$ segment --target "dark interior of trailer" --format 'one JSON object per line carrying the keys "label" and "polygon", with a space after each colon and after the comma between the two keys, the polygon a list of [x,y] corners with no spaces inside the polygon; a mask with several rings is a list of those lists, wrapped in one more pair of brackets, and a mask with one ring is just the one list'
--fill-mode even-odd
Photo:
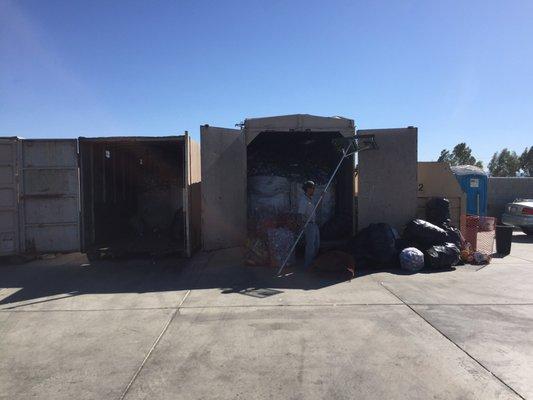
{"label": "dark interior of trailer", "polygon": [[[342,141],[342,135],[338,132],[262,132],[250,143],[247,150],[248,202],[248,236],[258,235],[257,226],[261,224],[261,219],[281,216],[281,222],[277,221],[278,226],[285,224],[293,229],[291,219],[297,208],[297,197],[303,195],[301,184],[307,180],[313,180],[317,185],[315,197],[319,196],[338,163],[342,154],[341,147],[346,146],[347,141]],[[342,246],[353,234],[353,182],[354,158],[350,157],[344,161],[333,182],[328,199],[330,209],[326,214],[322,209],[317,215],[321,233],[322,248],[333,248]],[[289,190],[288,201],[283,199],[281,192],[287,189],[273,189],[273,193],[267,193],[269,182],[268,176],[287,178],[273,181],[273,185],[280,185]],[[265,187],[255,187],[261,184]],[[271,203],[273,208],[267,208]],[[266,203],[267,209],[263,208]]]}
{"label": "dark interior of trailer", "polygon": [[129,253],[158,255],[182,251],[185,247],[185,219],[183,210],[184,166],[184,146],[181,140],[110,140],[80,140],[82,200],[82,226],[83,248],[90,254],[121,256]]}

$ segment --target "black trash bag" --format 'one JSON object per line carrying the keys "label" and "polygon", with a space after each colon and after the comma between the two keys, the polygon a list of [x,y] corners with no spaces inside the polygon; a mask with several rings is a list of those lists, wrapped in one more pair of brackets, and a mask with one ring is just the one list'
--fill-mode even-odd
{"label": "black trash bag", "polygon": [[348,239],[344,244],[340,246],[338,250],[346,252],[352,255],[355,255],[357,251],[358,243],[358,235],[359,237],[358,233],[356,236],[353,236]]}
{"label": "black trash bag", "polygon": [[445,269],[450,268],[458,264],[460,260],[460,250],[455,244],[451,243],[446,243],[443,245],[436,245],[431,247],[424,251],[424,255],[425,267],[432,270],[439,269]]}
{"label": "black trash bag", "polygon": [[426,204],[426,220],[431,223],[440,227],[442,227],[449,224],[451,219],[450,212],[450,205],[449,200],[445,198],[436,197],[430,199]]}
{"label": "black trash bag", "polygon": [[352,255],[342,251],[334,250],[320,255],[313,262],[311,266],[312,271],[326,274],[335,274],[340,278],[346,278],[351,279],[355,277],[355,262]]}
{"label": "black trash bag", "polygon": [[355,259],[356,265],[367,266],[376,266],[389,265],[395,262],[395,258],[397,254],[396,245],[396,236],[391,226],[385,223],[372,224],[360,231],[352,242],[353,250],[353,254]]}
{"label": "black trash bag", "polygon": [[407,224],[404,233],[405,238],[412,243],[415,247],[424,249],[436,245],[444,244],[447,240],[447,234],[445,230],[435,225],[420,219],[414,219]]}
{"label": "black trash bag", "polygon": [[356,265],[363,267],[368,267],[368,256],[366,248],[368,241],[368,227],[358,232],[353,238],[351,238],[344,250],[353,255]]}
{"label": "black trash bag", "polygon": [[447,227],[445,228],[447,236],[446,242],[455,244],[460,250],[463,242],[463,238],[461,233],[460,230],[454,227]]}
{"label": "black trash bag", "polygon": [[342,215],[336,215],[327,221],[320,229],[320,238],[325,241],[330,240],[337,240],[345,238],[351,234],[352,224],[352,218],[348,215],[340,214]]}
{"label": "black trash bag", "polygon": [[396,239],[395,245],[396,249],[396,251],[399,255],[400,252],[406,248],[412,247],[411,242],[408,240],[404,238],[398,238],[400,239]]}

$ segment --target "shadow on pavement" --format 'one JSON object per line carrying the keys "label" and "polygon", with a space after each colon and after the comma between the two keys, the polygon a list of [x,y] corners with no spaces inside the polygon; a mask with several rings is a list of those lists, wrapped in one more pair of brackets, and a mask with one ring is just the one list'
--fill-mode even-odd
{"label": "shadow on pavement", "polygon": [[[260,298],[264,298],[281,293],[285,289],[315,290],[351,280],[351,273],[315,273],[296,268],[288,268],[281,277],[276,276],[276,270],[271,268],[244,266],[239,249],[228,249],[209,253],[200,253],[191,260],[182,258],[171,257],[158,259],[142,258],[115,260],[103,260],[88,262],[83,254],[74,254],[62,255],[52,260],[36,260],[25,264],[0,266],[0,288],[21,288],[0,300],[0,306],[20,302],[41,303],[69,297],[87,294],[140,293],[205,289],[219,289],[223,294],[236,293]],[[397,266],[386,268],[356,268],[356,279],[364,276],[383,272],[400,275],[408,275],[413,274],[402,270]],[[439,273],[448,272],[454,269],[423,271],[417,273]]]}
{"label": "shadow on pavement", "polygon": [[[85,294],[141,293],[203,289],[220,289],[222,293],[238,293],[256,297],[267,297],[285,289],[313,290],[346,281],[345,277],[329,276],[322,276],[298,270],[290,271],[283,277],[276,277],[274,269],[259,267],[245,267],[233,257],[210,263],[171,257],[156,260],[146,259],[103,260],[88,262],[85,256],[80,254],[69,254],[60,256],[52,260],[37,260],[21,265],[0,265],[0,288],[21,288],[0,300],[0,306],[20,302],[40,303]],[[199,257],[210,258],[215,254],[200,254]]]}

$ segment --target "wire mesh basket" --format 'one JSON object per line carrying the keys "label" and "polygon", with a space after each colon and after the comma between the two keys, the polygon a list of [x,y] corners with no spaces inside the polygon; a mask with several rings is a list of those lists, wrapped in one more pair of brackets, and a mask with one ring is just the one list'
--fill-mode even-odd
{"label": "wire mesh basket", "polygon": [[472,250],[488,255],[492,255],[494,246],[495,236],[495,227],[496,219],[492,217],[479,216],[473,215],[467,215],[466,218],[465,241],[470,243]]}

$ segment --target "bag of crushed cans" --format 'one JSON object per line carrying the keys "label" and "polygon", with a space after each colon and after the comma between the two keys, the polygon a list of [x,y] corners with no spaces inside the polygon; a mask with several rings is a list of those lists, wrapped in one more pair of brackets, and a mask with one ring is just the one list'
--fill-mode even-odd
{"label": "bag of crushed cans", "polygon": [[[270,266],[277,268],[281,266],[293,244],[295,240],[295,236],[293,232],[286,228],[275,228],[273,229],[267,229],[267,236],[268,250],[270,257]],[[287,265],[293,264],[295,260],[295,255],[293,251],[287,263]]]}

